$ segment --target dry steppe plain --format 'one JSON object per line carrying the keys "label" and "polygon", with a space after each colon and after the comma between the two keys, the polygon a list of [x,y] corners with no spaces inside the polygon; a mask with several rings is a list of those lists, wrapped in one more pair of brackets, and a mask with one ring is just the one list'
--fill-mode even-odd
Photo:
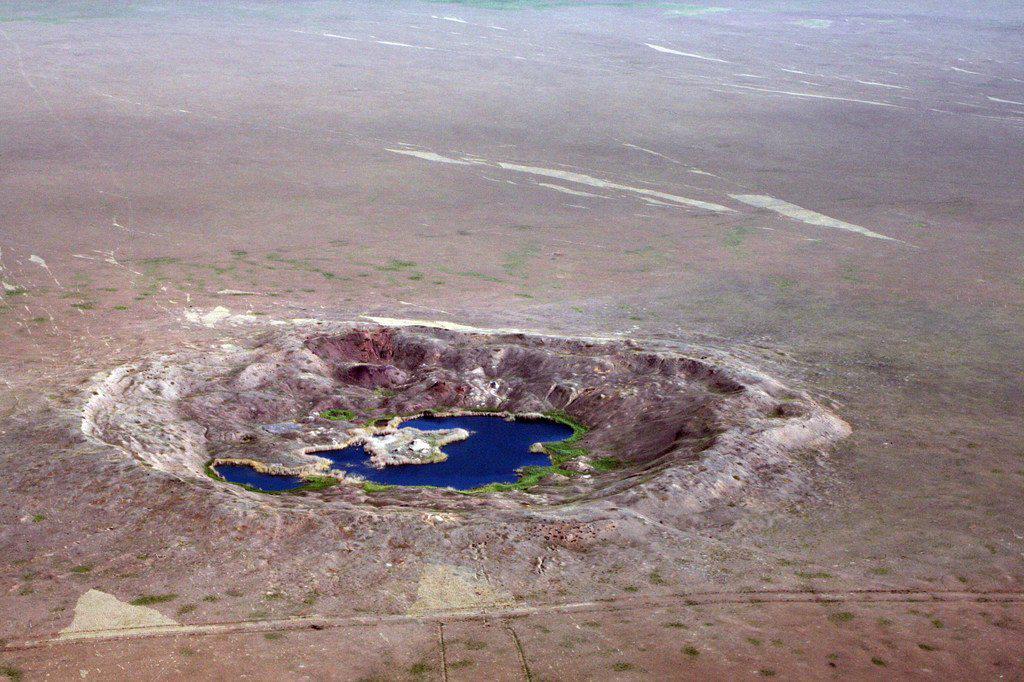
{"label": "dry steppe plain", "polygon": [[[0,2],[0,641],[0,673],[12,679],[512,679],[1024,677],[1024,231],[1024,11],[1012,2],[836,2],[477,2]],[[375,493],[345,486],[271,498],[159,463],[169,451],[105,437],[88,426],[88,406],[112,372],[169,357],[213,361],[292,335],[312,335],[317,326],[449,340],[477,334],[483,344],[547,344],[573,339],[705,360],[758,379],[766,397],[836,418],[834,433],[787,454],[783,466],[720,504],[684,505],[705,443],[685,467],[612,473],[607,489],[554,478],[538,490],[453,501],[443,494]],[[619,411],[607,419],[635,439],[657,438],[657,421]],[[601,437],[595,447],[628,461],[629,438]],[[782,407],[759,403],[763,419],[797,418]],[[556,403],[572,395],[572,377],[562,377]]]}

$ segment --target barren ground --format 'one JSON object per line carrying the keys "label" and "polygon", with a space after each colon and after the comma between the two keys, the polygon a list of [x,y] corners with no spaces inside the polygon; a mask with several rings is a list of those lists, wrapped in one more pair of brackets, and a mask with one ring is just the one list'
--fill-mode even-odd
{"label": "barren ground", "polygon": [[[482,2],[173,3],[0,2],[0,591],[0,674],[28,679],[218,678],[593,679],[656,677],[1024,677],[1024,419],[1024,56],[1024,12],[1012,2],[778,2],[668,3]],[[82,410],[98,375],[166,353],[211,355],[254,346],[264,333],[319,321],[372,323],[370,317],[450,322],[475,327],[705,349],[755,367],[848,422],[853,433],[834,448],[805,453],[808,492],[789,503],[745,501],[723,512],[687,517],[666,494],[656,509],[587,499],[532,508],[518,496],[452,509],[327,490],[287,501],[155,467],[81,432]]]}

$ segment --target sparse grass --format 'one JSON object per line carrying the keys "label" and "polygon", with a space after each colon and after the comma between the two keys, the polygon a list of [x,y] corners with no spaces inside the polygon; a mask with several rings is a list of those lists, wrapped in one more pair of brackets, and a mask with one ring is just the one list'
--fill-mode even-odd
{"label": "sparse grass", "polygon": [[177,613],[179,616],[188,614],[196,610],[197,606],[194,604],[184,604],[177,609]]}
{"label": "sparse grass", "polygon": [[692,658],[699,656],[700,652],[697,648],[691,645],[683,647],[682,652],[686,655]]}
{"label": "sparse grass", "polygon": [[356,415],[353,411],[349,410],[333,408],[320,412],[320,417],[332,421],[353,421]]}
{"label": "sparse grass", "polygon": [[799,571],[794,573],[796,576],[803,579],[829,579],[833,578],[833,575],[827,572],[822,571],[812,572],[801,572]]}
{"label": "sparse grass", "polygon": [[483,641],[477,640],[465,640],[465,647],[470,650],[481,650],[487,648],[487,643]]}
{"label": "sparse grass", "polygon": [[924,651],[934,651],[935,649],[934,647],[925,643],[919,643],[918,645],[919,649],[923,650]]}
{"label": "sparse grass", "polygon": [[32,522],[37,523],[44,521],[46,518],[44,515],[40,514],[36,514],[32,516]]}
{"label": "sparse grass", "polygon": [[735,250],[741,249],[748,236],[755,232],[752,228],[741,226],[737,226],[728,231],[723,238],[723,242],[726,247]]}
{"label": "sparse grass", "polygon": [[340,483],[339,479],[329,476],[322,476],[312,475],[304,478],[305,484],[296,491],[318,491],[333,487]]}
{"label": "sparse grass", "polygon": [[774,287],[781,293],[788,291],[797,285],[797,280],[786,276],[773,276],[768,279]]}
{"label": "sparse grass", "polygon": [[93,565],[79,565],[72,568],[70,572],[77,574],[85,574],[89,573],[93,569]]}
{"label": "sparse grass", "polygon": [[681,622],[677,621],[673,621],[664,624],[664,627],[684,629],[688,629],[688,626]]}
{"label": "sparse grass", "polygon": [[362,486],[365,493],[376,493],[383,492],[389,489],[391,487],[387,485],[378,484],[370,481],[365,481]]}
{"label": "sparse grass", "polygon": [[666,585],[666,580],[656,571],[652,571],[648,577],[650,582],[655,585]]}
{"label": "sparse grass", "polygon": [[528,244],[515,251],[505,252],[502,266],[508,276],[524,278],[527,264],[529,260],[536,257],[540,252],[538,247],[533,244]]}
{"label": "sparse grass", "polygon": [[468,659],[462,659],[451,662],[448,667],[452,669],[459,670],[464,669],[475,665],[475,661]]}
{"label": "sparse grass", "polygon": [[616,458],[608,456],[594,459],[591,464],[596,471],[601,472],[605,472],[617,470],[623,466],[622,462]]}
{"label": "sparse grass", "polygon": [[568,438],[561,441],[552,442],[542,444],[554,465],[559,466],[570,459],[587,455],[590,451],[576,445],[588,432],[588,428],[565,413],[557,411],[543,413],[545,417],[569,427],[573,429],[573,434]]}
{"label": "sparse grass", "polygon": [[931,622],[934,627],[940,629],[944,628],[945,627],[943,621],[939,619],[933,619]]}
{"label": "sparse grass", "polygon": [[219,601],[219,597],[215,595],[207,595],[202,598],[202,602],[213,603]]}
{"label": "sparse grass", "polygon": [[875,665],[881,667],[886,667],[887,665],[886,661],[878,657],[872,657],[871,662]]}
{"label": "sparse grass", "polygon": [[854,614],[848,611],[832,612],[828,616],[829,621],[836,624],[849,622],[854,619]]}
{"label": "sparse grass", "polygon": [[748,637],[747,642],[754,646],[761,646],[764,642],[760,639],[752,637]]}
{"label": "sparse grass", "polygon": [[171,593],[163,594],[143,595],[132,600],[128,603],[135,606],[146,606],[169,602],[177,599],[178,595]]}
{"label": "sparse grass", "polygon": [[409,669],[410,674],[417,678],[426,676],[432,669],[431,665],[423,661],[411,665]]}
{"label": "sparse grass", "polygon": [[634,666],[630,663],[621,661],[615,663],[611,665],[612,670],[619,672],[623,672],[633,670]]}
{"label": "sparse grass", "polygon": [[16,682],[22,680],[24,675],[23,671],[20,669],[12,666],[2,665],[0,668],[0,675]]}
{"label": "sparse grass", "polygon": [[759,674],[764,677],[773,677],[776,675],[776,671],[773,669],[760,669]]}
{"label": "sparse grass", "polygon": [[280,632],[268,632],[264,634],[264,638],[269,641],[274,641],[282,639],[285,637],[285,634]]}
{"label": "sparse grass", "polygon": [[377,271],[392,272],[400,271],[407,268],[415,267],[416,263],[412,261],[408,261],[393,259],[386,265],[382,266],[376,266]]}

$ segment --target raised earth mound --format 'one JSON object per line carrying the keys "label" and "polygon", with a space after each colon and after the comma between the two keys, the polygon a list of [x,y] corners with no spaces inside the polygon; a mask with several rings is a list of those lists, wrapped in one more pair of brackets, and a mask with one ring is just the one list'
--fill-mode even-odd
{"label": "raised earth mound", "polygon": [[[847,424],[811,399],[744,364],[714,352],[684,352],[667,344],[500,333],[468,333],[423,327],[392,327],[354,323],[309,322],[254,330],[248,347],[225,343],[210,350],[163,354],[118,368],[99,378],[85,401],[82,429],[87,436],[116,446],[139,462],[197,484],[196,493],[215,485],[245,497],[261,494],[216,480],[211,464],[246,463],[268,473],[298,474],[311,483],[303,492],[263,498],[268,505],[408,506],[450,510],[489,506],[520,509],[574,501],[611,510],[621,507],[678,527],[725,520],[744,507],[765,508],[812,497],[816,456],[849,433]],[[439,488],[375,487],[330,468],[331,462],[315,453],[394,433],[402,417],[430,412],[437,415],[476,413],[546,416],[574,426],[577,436],[547,450],[553,464],[524,474],[519,484],[486,488],[469,494]]]}

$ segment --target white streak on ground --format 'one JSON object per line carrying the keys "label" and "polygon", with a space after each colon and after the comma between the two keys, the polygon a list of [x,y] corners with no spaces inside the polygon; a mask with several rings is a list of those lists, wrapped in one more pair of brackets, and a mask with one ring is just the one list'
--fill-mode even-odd
{"label": "white streak on ground", "polygon": [[630,143],[622,143],[622,146],[638,150],[663,159],[675,164],[681,164],[681,162],[677,160],[656,151],[638,146]]}
{"label": "white streak on ground", "polygon": [[860,84],[885,88],[893,89],[906,90],[910,88],[906,88],[908,87],[879,82],[862,80],[857,79],[856,82]]}
{"label": "white streak on ground", "polygon": [[1024,102],[1010,100],[1004,99],[988,96],[987,99],[994,102],[1015,105],[1024,106]]}
{"label": "white streak on ground", "polygon": [[460,18],[456,17],[449,16],[445,16],[441,18],[446,21],[458,23],[463,24],[467,24],[468,22]]}
{"label": "white streak on ground", "polygon": [[434,50],[434,47],[421,46],[392,41],[376,40],[375,42],[380,45],[393,46],[403,47],[417,49],[430,50]]}
{"label": "white streak on ground", "polygon": [[957,72],[974,75],[983,75],[979,72],[973,71],[956,67],[949,67],[950,70]]}
{"label": "white streak on ground", "polygon": [[837,101],[843,101],[870,105],[891,108],[907,108],[900,105],[886,102],[843,97],[801,92],[770,89],[738,84],[723,83],[722,86],[725,87],[775,94],[804,98],[819,99]]}
{"label": "white streak on ground", "polygon": [[676,203],[716,212],[733,212],[733,210],[722,205],[688,198],[648,189],[629,186],[607,181],[581,173],[503,162],[497,162],[498,166],[504,169],[535,175],[560,179],[570,182],[606,189],[611,189],[649,196]]}
{"label": "white streak on ground", "polygon": [[53,274],[51,270],[43,258],[31,253],[28,260],[46,270],[55,283],[62,289],[64,288]]}
{"label": "white streak on ground", "polygon": [[731,208],[715,203],[698,200],[649,189],[619,184],[581,173],[505,162],[491,162],[484,160],[464,160],[447,157],[428,151],[409,150],[386,148],[390,152],[414,157],[431,162],[464,165],[496,166],[503,169],[526,174],[557,179],[598,188],[615,190],[653,197],[678,204],[715,212],[735,212]]}
{"label": "white streak on ground", "polygon": [[608,199],[602,195],[598,195],[587,192],[574,190],[559,185],[541,182],[534,183],[539,186],[555,190],[556,191],[572,195]]}
{"label": "white streak on ground", "polygon": [[748,205],[769,210],[789,218],[812,225],[848,231],[872,238],[894,241],[900,241],[893,238],[872,231],[864,227],[836,219],[831,217],[770,196],[764,195],[731,194],[730,197]]}
{"label": "white streak on ground", "polygon": [[325,32],[321,34],[324,37],[346,40],[351,41],[359,41],[359,39],[353,37],[336,34]]}
{"label": "white streak on ground", "polygon": [[408,150],[387,148],[385,149],[390,152],[410,156],[433,162],[460,165],[472,165],[478,162],[473,162],[450,158],[428,151]]}
{"label": "white streak on ground", "polygon": [[681,56],[705,61],[729,64],[731,62],[721,59],[693,53],[688,53],[657,45],[654,44],[644,43],[644,45],[659,52]]}

